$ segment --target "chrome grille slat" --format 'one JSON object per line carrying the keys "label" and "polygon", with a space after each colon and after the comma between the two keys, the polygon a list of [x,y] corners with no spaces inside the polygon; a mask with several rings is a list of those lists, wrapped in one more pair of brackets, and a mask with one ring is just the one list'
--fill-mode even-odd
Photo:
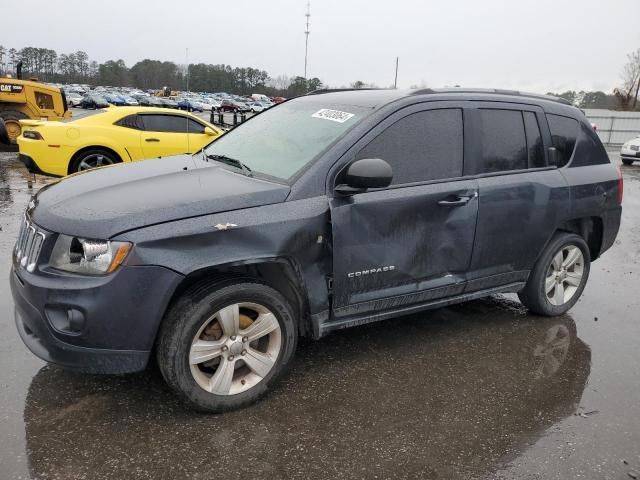
{"label": "chrome grille slat", "polygon": [[24,217],[21,227],[18,239],[16,246],[16,254],[19,259],[24,251],[28,227],[28,221]]}
{"label": "chrome grille slat", "polygon": [[16,244],[15,251],[16,261],[21,267],[25,268],[29,273],[34,271],[44,243],[46,239],[46,233],[40,230],[36,225],[32,223],[25,217],[20,230]]}

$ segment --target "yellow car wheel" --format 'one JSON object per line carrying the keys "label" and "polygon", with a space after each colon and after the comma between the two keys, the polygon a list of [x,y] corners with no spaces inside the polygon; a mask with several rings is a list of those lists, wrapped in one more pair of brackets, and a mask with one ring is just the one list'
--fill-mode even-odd
{"label": "yellow car wheel", "polygon": [[28,118],[26,115],[20,112],[7,110],[9,111],[1,111],[0,116],[4,121],[6,133],[10,144],[17,144],[17,139],[21,133],[21,128],[19,120]]}
{"label": "yellow car wheel", "polygon": [[121,160],[116,154],[104,149],[96,148],[94,149],[90,149],[83,151],[75,156],[70,166],[69,173],[74,173],[91,169],[110,165],[121,162]]}

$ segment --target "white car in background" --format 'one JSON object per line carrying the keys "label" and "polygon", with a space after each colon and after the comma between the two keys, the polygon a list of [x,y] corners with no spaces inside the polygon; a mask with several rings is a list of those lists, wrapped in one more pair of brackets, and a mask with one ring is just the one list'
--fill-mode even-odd
{"label": "white car in background", "polygon": [[68,105],[68,106],[73,107],[78,107],[80,103],[82,100],[83,96],[75,92],[67,92],[65,93]]}
{"label": "white car in background", "polygon": [[201,102],[203,106],[203,110],[208,111],[210,111],[215,110],[219,108],[221,104],[217,100],[210,98],[206,99],[205,99]]}
{"label": "white car in background", "polygon": [[128,106],[137,106],[140,104],[139,103],[136,98],[133,97],[128,95],[120,95],[124,98],[127,105]]}
{"label": "white car in background", "polygon": [[623,144],[620,152],[620,156],[623,164],[627,165],[631,165],[635,161],[640,161],[640,137],[630,140]]}

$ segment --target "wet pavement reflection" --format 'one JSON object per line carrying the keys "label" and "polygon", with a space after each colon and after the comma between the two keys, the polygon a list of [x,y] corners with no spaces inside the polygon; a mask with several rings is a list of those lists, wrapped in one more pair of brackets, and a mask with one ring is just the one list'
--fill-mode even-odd
{"label": "wet pavement reflection", "polygon": [[301,346],[292,372],[274,393],[248,410],[215,416],[189,413],[173,396],[155,371],[124,377],[97,377],[72,373],[46,366],[35,375],[28,390],[24,415],[31,476],[49,478],[63,471],[67,479],[108,473],[114,478],[125,478],[129,472],[147,471],[152,478],[212,478],[220,471],[256,478],[341,478],[347,473],[374,472],[382,478],[447,478],[454,474],[487,474],[528,446],[529,440],[577,409],[590,371],[590,350],[576,335],[576,325],[570,317],[551,319],[531,318],[509,305],[490,301],[440,311],[426,319],[423,315],[350,331]]}
{"label": "wet pavement reflection", "polygon": [[[0,277],[0,403],[3,411],[0,415],[0,478],[65,479],[97,478],[130,479],[290,478],[421,478],[425,479],[522,478],[625,478],[640,466],[640,364],[637,343],[640,338],[638,289],[640,252],[640,167],[625,169],[625,217],[617,245],[596,264],[583,298],[568,315],[552,319],[530,315],[510,296],[500,296],[335,333],[317,342],[302,341],[290,372],[271,394],[247,409],[222,415],[207,415],[191,412],[169,391],[156,367],[139,374],[123,376],[94,376],[68,372],[35,359],[22,345],[13,326],[12,307],[6,276]],[[28,175],[10,154],[0,154],[0,268],[7,272],[18,220],[30,194],[29,181],[38,189],[47,179]]]}

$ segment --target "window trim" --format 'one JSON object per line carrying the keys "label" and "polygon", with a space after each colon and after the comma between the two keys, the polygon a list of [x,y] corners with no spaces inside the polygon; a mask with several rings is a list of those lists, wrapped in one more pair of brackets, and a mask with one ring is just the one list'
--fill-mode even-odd
{"label": "window trim", "polygon": [[531,146],[529,136],[527,132],[527,123],[525,117],[525,113],[533,113],[533,118],[536,123],[542,144],[543,153],[543,157],[544,167],[549,166],[547,155],[547,150],[544,145],[544,140],[540,123],[538,116],[535,112],[529,112],[524,110],[520,113],[522,113],[523,121],[525,132],[525,136],[527,152],[527,164],[529,170],[538,169],[543,167],[532,167],[529,154],[530,148]]}

